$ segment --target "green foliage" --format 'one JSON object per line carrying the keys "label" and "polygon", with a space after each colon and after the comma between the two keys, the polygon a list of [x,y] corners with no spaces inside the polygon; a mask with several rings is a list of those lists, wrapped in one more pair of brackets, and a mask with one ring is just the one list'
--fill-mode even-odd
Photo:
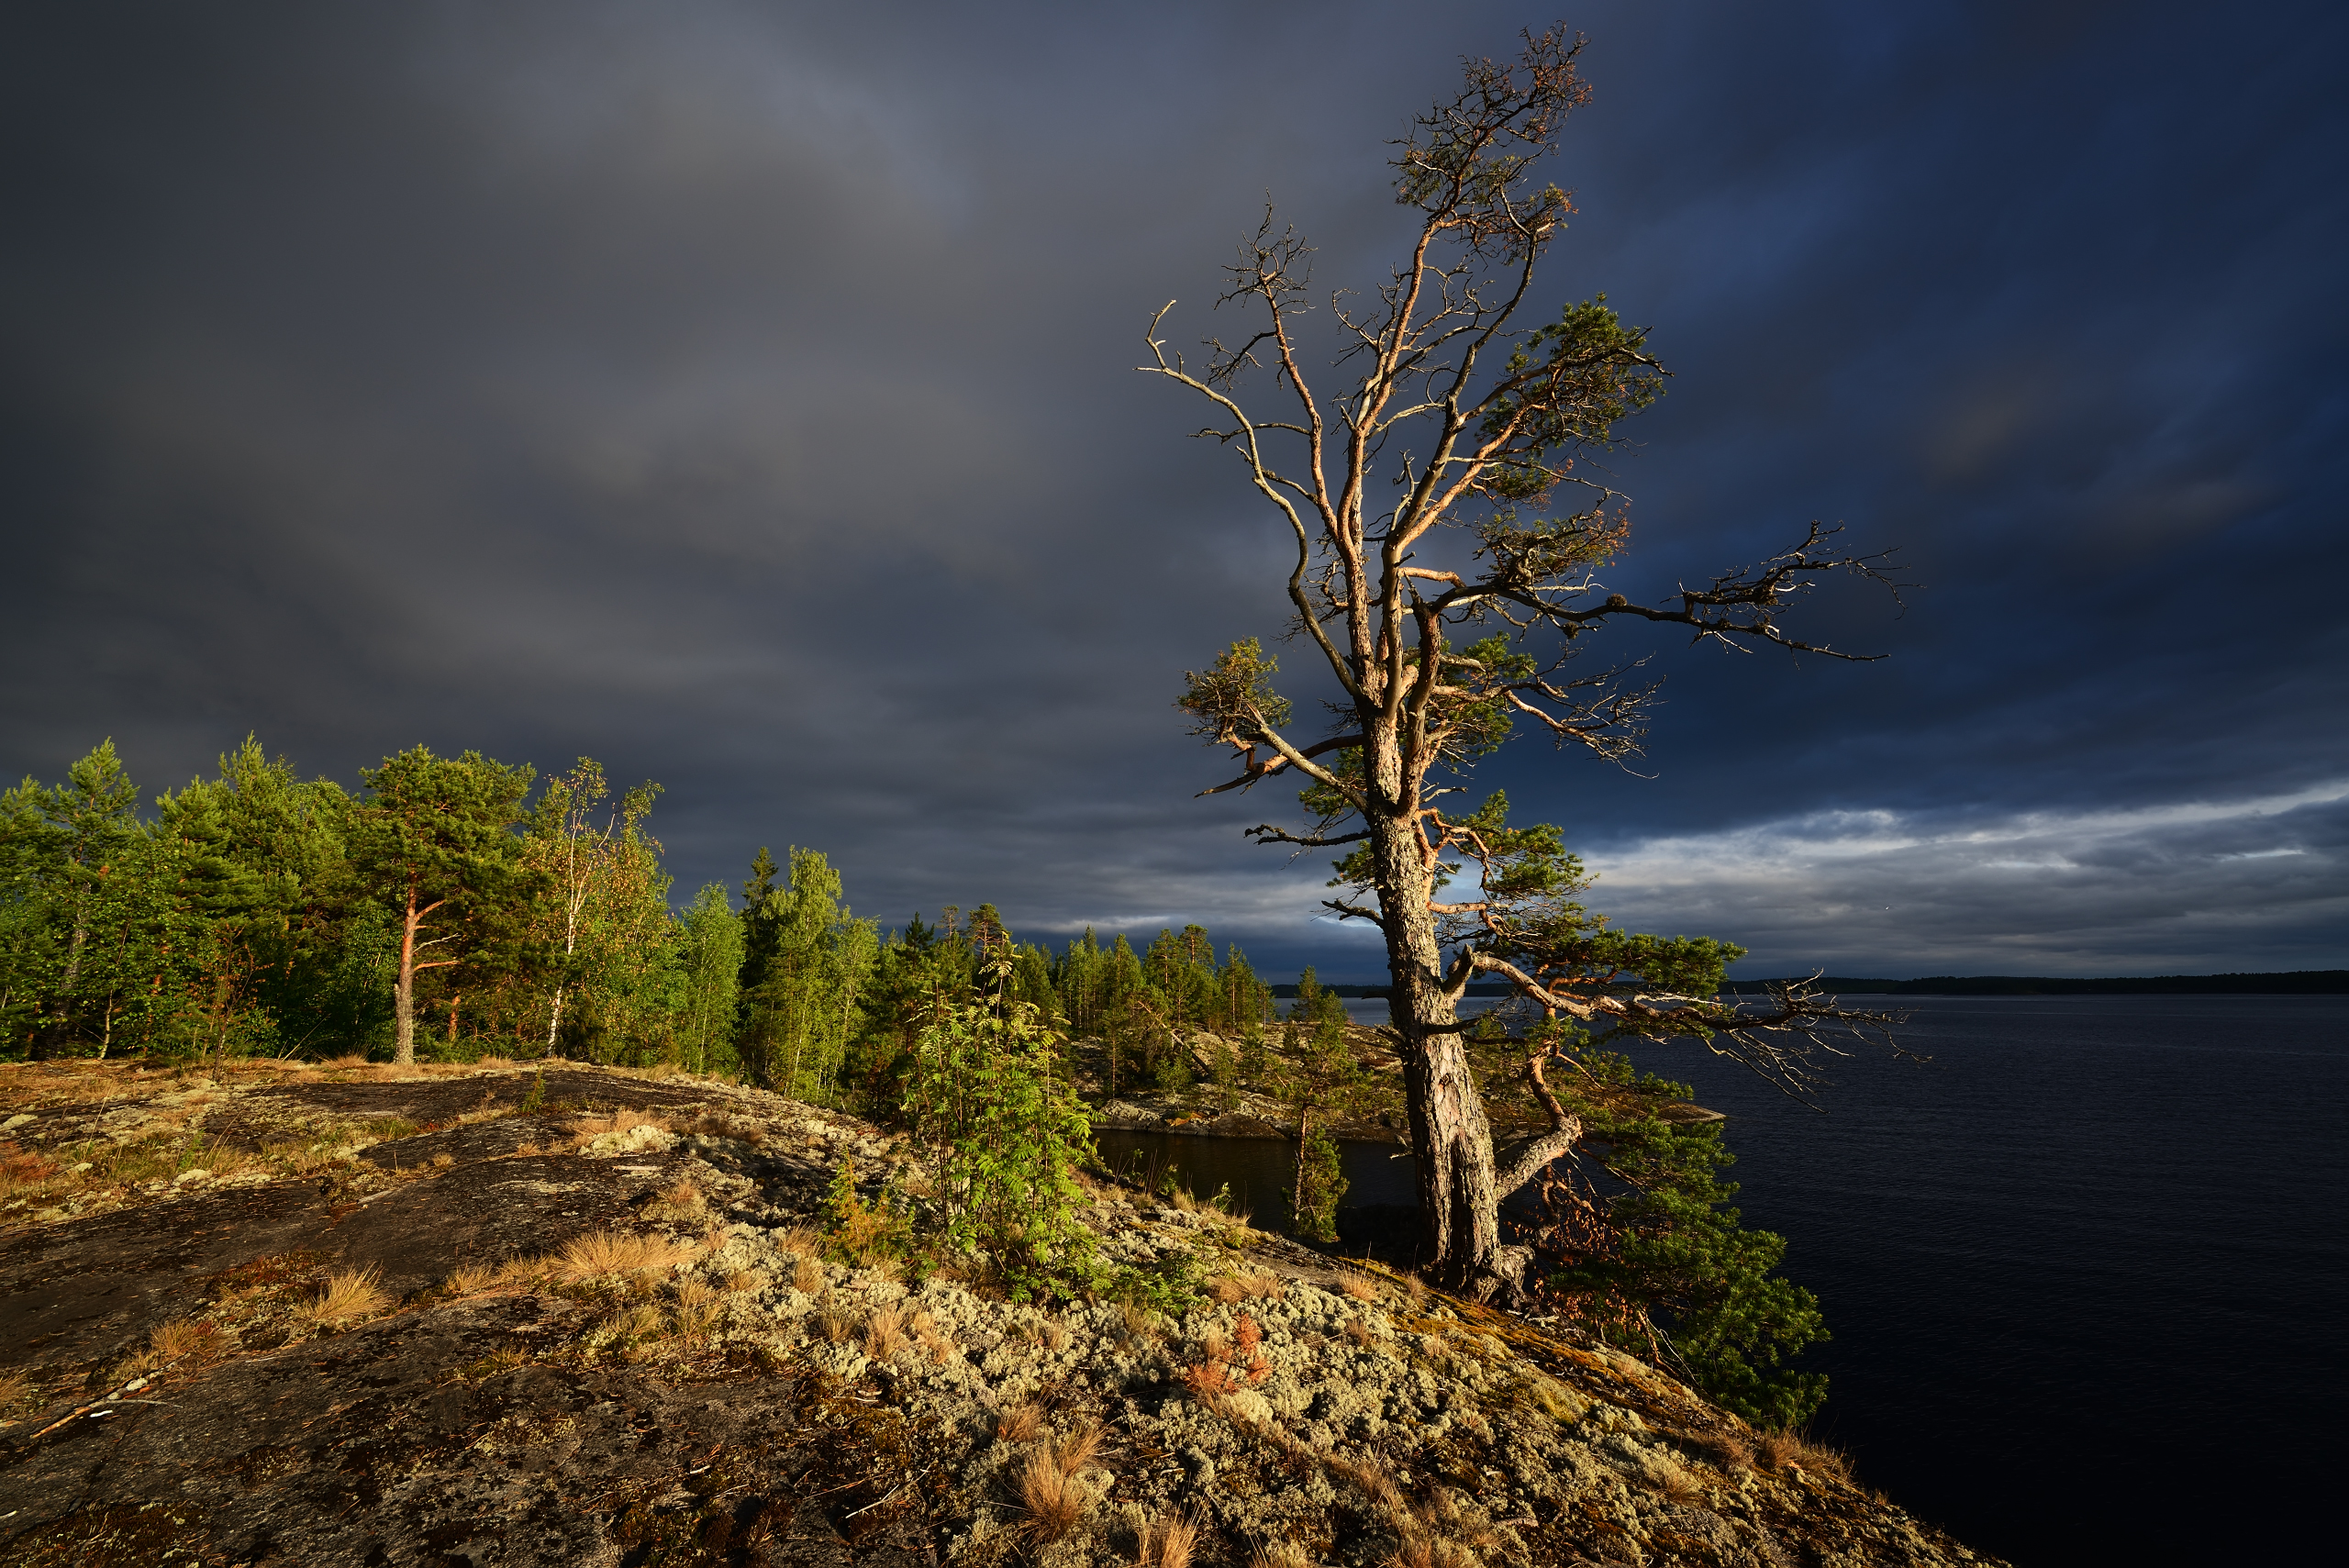
{"label": "green foliage", "polygon": [[1559,1086],[1560,1100],[1586,1123],[1585,1147],[1603,1150],[1602,1166],[1625,1190],[1601,1203],[1606,1225],[1571,1248],[1549,1278],[1551,1288],[1594,1309],[1591,1323],[1603,1336],[1634,1346],[1642,1340],[1646,1314],[1660,1318],[1698,1386],[1721,1405],[1765,1425],[1801,1425],[1825,1399],[1826,1379],[1787,1365],[1805,1346],[1829,1338],[1814,1295],[1775,1274],[1787,1245],[1774,1233],[1743,1229],[1738,1209],[1725,1207],[1737,1189],[1714,1174],[1734,1160],[1722,1142],[1719,1124],[1671,1122],[1662,1113],[1688,1095],[1688,1087],[1640,1072],[1620,1052],[1584,1051],[1574,1081]]}
{"label": "green foliage", "polygon": [[867,1268],[884,1259],[905,1259],[915,1252],[914,1232],[901,1195],[885,1191],[869,1204],[859,1191],[853,1159],[843,1158],[828,1192],[824,1210],[828,1222],[831,1254],[837,1262]]}
{"label": "green foliage", "polygon": [[743,953],[743,925],[732,910],[723,884],[706,884],[680,917],[682,931],[679,953],[683,995],[678,1030],[680,1058],[696,1072],[729,1071],[737,1068],[733,1028]]}
{"label": "green foliage", "polygon": [[749,1080],[793,1097],[818,1103],[829,1101],[863,1019],[859,1001],[879,955],[879,941],[872,921],[856,919],[841,901],[841,878],[817,851],[796,848],[788,851],[788,884],[774,886],[775,865],[763,848],[746,890],[737,1004],[740,1018],[735,1050]]}
{"label": "green foliage", "polygon": [[1061,1068],[1057,1036],[1030,1003],[1007,1000],[950,1006],[921,1033],[906,1086],[905,1110],[927,1152],[930,1200],[936,1231],[949,1249],[980,1251],[991,1259],[1016,1300],[1080,1288],[1092,1273],[1094,1237],[1074,1217],[1082,1194],[1075,1173],[1093,1156],[1089,1118]]}
{"label": "green foliage", "polygon": [[1336,1218],[1338,1207],[1350,1184],[1343,1177],[1340,1145],[1324,1126],[1315,1126],[1303,1137],[1297,1155],[1299,1170],[1293,1204],[1293,1229],[1297,1234],[1325,1243],[1337,1240]]}
{"label": "green foliage", "polygon": [[1192,717],[1191,732],[1218,743],[1245,746],[1258,742],[1268,728],[1287,723],[1291,708],[1270,684],[1278,668],[1277,661],[1264,656],[1259,639],[1252,638],[1234,642],[1204,672],[1186,672],[1186,693],[1175,703]]}
{"label": "green foliage", "polygon": [[1291,1195],[1291,1229],[1296,1234],[1324,1241],[1335,1240],[1335,1214],[1347,1184],[1341,1176],[1338,1147],[1326,1124],[1368,1105],[1377,1091],[1372,1073],[1353,1051],[1346,1037],[1348,1019],[1342,998],[1319,984],[1316,972],[1309,967],[1300,973],[1296,999],[1284,1024],[1282,1057],[1266,1070],[1267,1085],[1297,1123],[1296,1173]]}

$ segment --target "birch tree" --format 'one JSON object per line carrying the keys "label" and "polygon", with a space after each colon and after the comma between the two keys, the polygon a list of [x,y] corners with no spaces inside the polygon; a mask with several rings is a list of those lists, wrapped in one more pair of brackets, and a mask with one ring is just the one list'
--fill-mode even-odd
{"label": "birch tree", "polygon": [[570,773],[549,780],[531,815],[525,855],[552,895],[542,911],[543,939],[553,956],[554,982],[550,997],[546,1052],[556,1055],[566,1001],[573,989],[602,971],[613,957],[643,946],[646,883],[659,873],[640,828],[661,787],[647,781],[608,805],[610,790],[601,765],[590,758],[580,758]]}
{"label": "birch tree", "polygon": [[[1297,721],[1259,639],[1241,640],[1187,679],[1182,706],[1203,739],[1231,748],[1241,772],[1208,795],[1280,778],[1301,783],[1318,822],[1301,833],[1266,824],[1250,830],[1259,843],[1350,848],[1330,909],[1383,933],[1418,1175],[1426,1257],[1446,1284],[1486,1294],[1513,1285],[1524,1257],[1503,1254],[1492,1131],[1462,1050],[1457,1005],[1470,978],[1509,959],[1443,926],[1482,901],[1442,893],[1461,840],[1444,781],[1501,744],[1518,724],[1610,762],[1636,755],[1653,687],[1632,665],[1587,671],[1575,662],[1595,633],[1618,621],[1684,630],[1696,640],[1851,656],[1788,634],[1784,610],[1824,573],[1883,579],[1882,558],[1845,553],[1817,522],[1792,549],[1648,604],[1609,591],[1600,576],[1629,539],[1627,506],[1601,462],[1622,443],[1618,427],[1661,396],[1667,373],[1639,328],[1598,299],[1545,306],[1535,286],[1540,264],[1575,210],[1566,194],[1534,172],[1589,91],[1576,70],[1583,39],[1555,28],[1527,36],[1517,61],[1467,61],[1461,88],[1417,117],[1391,158],[1396,200],[1414,217],[1408,255],[1369,296],[1330,295],[1329,321],[1338,347],[1326,392],[1310,327],[1310,247],[1268,212],[1230,267],[1219,306],[1235,308],[1246,326],[1190,361],[1160,335],[1173,302],[1151,318],[1145,372],[1178,384],[1212,411],[1199,436],[1227,448],[1293,541],[1288,627],[1336,684],[1334,725],[1319,735]],[[1551,992],[1520,965],[1513,974],[1569,1017],[1621,1006],[1620,996]],[[1813,1003],[1792,998],[1779,1022],[1801,1025]],[[1571,1145],[1574,1129],[1553,1128],[1550,1159]],[[1270,408],[1250,407],[1261,382]]]}

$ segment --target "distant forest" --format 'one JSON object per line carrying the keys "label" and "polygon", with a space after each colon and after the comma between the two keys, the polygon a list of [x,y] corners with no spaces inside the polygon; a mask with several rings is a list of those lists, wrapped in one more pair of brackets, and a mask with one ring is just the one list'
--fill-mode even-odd
{"label": "distant forest", "polygon": [[92,751],[55,786],[27,779],[0,800],[0,1059],[144,1053],[181,1057],[395,1055],[404,1045],[418,1060],[549,1057],[723,1073],[810,1100],[837,1102],[883,1089],[927,1020],[974,994],[991,966],[994,993],[1030,1002],[1076,1036],[1105,1040],[1122,1072],[1174,1088],[1189,1083],[1185,1029],[1245,1035],[1274,1016],[1272,994],[1235,946],[1219,957],[1201,927],[1163,931],[1143,950],[1087,932],[1058,951],[1014,940],[989,904],[885,930],[850,912],[838,874],[814,849],[757,850],[739,897],[714,883],[678,906],[651,824],[657,785],[614,793],[593,761],[547,780],[473,753],[442,759],[419,747],[363,770],[361,791],[302,778],[250,738],[210,777],[162,795],[146,813],[110,741]]}

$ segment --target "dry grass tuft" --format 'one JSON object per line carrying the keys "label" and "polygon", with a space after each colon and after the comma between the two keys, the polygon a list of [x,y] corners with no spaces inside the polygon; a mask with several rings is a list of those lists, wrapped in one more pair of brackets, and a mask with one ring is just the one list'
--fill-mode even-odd
{"label": "dry grass tuft", "polygon": [[497,1278],[500,1284],[519,1286],[534,1285],[551,1279],[555,1275],[557,1266],[553,1259],[515,1256],[505,1261],[498,1266]]}
{"label": "dry grass tuft", "polygon": [[1817,1442],[1790,1429],[1780,1429],[1762,1433],[1754,1443],[1755,1455],[1763,1468],[1775,1472],[1793,1468],[1845,1480],[1851,1478],[1852,1467],[1849,1454],[1823,1443]]}
{"label": "dry grass tuft", "polygon": [[461,1264],[443,1280],[442,1288],[452,1296],[469,1296],[478,1295],[491,1288],[497,1283],[499,1271],[492,1266],[484,1264]]}
{"label": "dry grass tuft", "polygon": [[656,1221],[679,1225],[699,1225],[707,1220],[709,1213],[707,1200],[690,1178],[681,1177],[662,1192],[644,1211],[647,1218]]}
{"label": "dry grass tuft", "polygon": [[1070,1342],[1070,1334],[1065,1325],[1057,1318],[1047,1318],[1044,1323],[1041,1331],[1041,1341],[1048,1350],[1057,1352],[1066,1350]]}
{"label": "dry grass tuft", "polygon": [[1040,1545],[1064,1539],[1081,1519],[1088,1498],[1085,1489],[1063,1469],[1049,1451],[1041,1451],[1030,1456],[1019,1471],[1018,1485],[1022,1507],[1028,1515],[1025,1529]]}
{"label": "dry grass tuft", "polygon": [[1849,1452],[1804,1437],[1799,1442],[1796,1462],[1805,1469],[1815,1473],[1828,1474],[1841,1480],[1850,1480],[1854,1471]]}
{"label": "dry grass tuft", "polygon": [[1262,1543],[1251,1556],[1250,1568],[1312,1568],[1310,1556],[1304,1545],[1292,1540]]}
{"label": "dry grass tuft", "polygon": [[736,1268],[728,1272],[723,1287],[728,1293],[740,1294],[753,1292],[761,1288],[765,1282],[760,1274],[747,1269]]}
{"label": "dry grass tuft", "polygon": [[807,1258],[820,1258],[823,1247],[823,1240],[820,1232],[810,1227],[803,1225],[793,1227],[775,1239],[775,1245],[781,1251]]}
{"label": "dry grass tuft", "polygon": [[718,1294],[700,1281],[688,1276],[676,1286],[675,1321],[680,1336],[697,1341],[707,1337],[724,1312]]}
{"label": "dry grass tuft", "polygon": [[687,1253],[664,1239],[624,1232],[599,1230],[580,1235],[565,1244],[559,1257],[560,1271],[567,1280],[580,1280],[602,1275],[639,1273],[670,1269],[686,1261]]}
{"label": "dry grass tuft", "polygon": [[351,1052],[323,1060],[319,1065],[330,1069],[350,1071],[367,1068],[373,1064],[364,1053]]}
{"label": "dry grass tuft", "polygon": [[1368,1349],[1375,1342],[1375,1336],[1364,1322],[1358,1318],[1347,1321],[1341,1331],[1349,1340],[1360,1348]]}
{"label": "dry grass tuft", "polygon": [[1438,1535],[1406,1532],[1394,1553],[1385,1560],[1385,1568],[1482,1568],[1477,1555],[1464,1545]]}
{"label": "dry grass tuft", "polygon": [[1032,1440],[1041,1431],[1043,1419],[1043,1409],[1031,1400],[1021,1404],[1004,1415],[997,1422],[996,1433],[1000,1440],[1013,1444],[1021,1444]]}
{"label": "dry grass tuft", "polygon": [[1377,1299],[1379,1293],[1376,1284],[1366,1276],[1346,1273],[1339,1281],[1340,1291],[1348,1297],[1361,1302],[1372,1302]]}
{"label": "dry grass tuft", "polygon": [[1189,1568],[1197,1544],[1198,1527],[1197,1520],[1188,1514],[1165,1515],[1142,1526],[1138,1533],[1136,1560],[1141,1568]]}
{"label": "dry grass tuft", "polygon": [[475,1059],[470,1065],[477,1071],[497,1071],[510,1069],[518,1065],[513,1058],[498,1054],[487,1054]]}
{"label": "dry grass tuft", "polygon": [[1704,1434],[1694,1440],[1708,1458],[1724,1471],[1731,1473],[1753,1467],[1755,1460],[1754,1445],[1733,1429],[1725,1429]]}
{"label": "dry grass tuft", "polygon": [[1163,1330],[1158,1315],[1147,1308],[1132,1303],[1123,1303],[1119,1309],[1120,1326],[1129,1340],[1155,1342],[1163,1340]]}
{"label": "dry grass tuft", "polygon": [[818,1333],[829,1342],[838,1343],[846,1341],[854,1332],[854,1323],[827,1297],[814,1316],[814,1323]]}
{"label": "dry grass tuft", "polygon": [[1052,1449],[1053,1460],[1064,1474],[1074,1477],[1093,1462],[1099,1451],[1106,1434],[1100,1425],[1094,1421],[1074,1431]]}
{"label": "dry grass tuft", "polygon": [[33,1403],[34,1387],[28,1377],[21,1369],[0,1373],[0,1420],[14,1418],[18,1410]]}
{"label": "dry grass tuft", "polygon": [[793,1276],[793,1285],[804,1294],[816,1295],[824,1287],[826,1275],[819,1262],[812,1256],[802,1254],[796,1259]]}
{"label": "dry grass tuft", "polygon": [[152,1331],[147,1345],[111,1371],[110,1381],[125,1381],[176,1365],[201,1366],[221,1359],[228,1351],[228,1342],[214,1324],[195,1319],[182,1319],[164,1324]]}
{"label": "dry grass tuft", "polygon": [[952,1357],[955,1348],[952,1340],[940,1327],[927,1308],[918,1308],[907,1320],[907,1329],[936,1365],[943,1365]]}
{"label": "dry grass tuft", "polygon": [[380,1271],[372,1266],[335,1271],[327,1277],[317,1300],[298,1309],[296,1316],[325,1329],[346,1321],[362,1320],[381,1314],[392,1305],[392,1297],[380,1286]]}
{"label": "dry grass tuft", "polygon": [[1245,1298],[1247,1294],[1246,1288],[1236,1276],[1221,1275],[1208,1281],[1204,1287],[1207,1294],[1217,1302],[1226,1305],[1233,1305]]}
{"label": "dry grass tuft", "polygon": [[1330,1469],[1353,1484],[1373,1506],[1377,1512],[1390,1518],[1401,1518],[1407,1511],[1406,1502],[1400,1490],[1389,1471],[1374,1462],[1357,1464],[1332,1459]]}
{"label": "dry grass tuft", "polygon": [[1664,1462],[1653,1473],[1652,1479],[1656,1488],[1667,1500],[1679,1505],[1693,1505],[1702,1500],[1705,1490],[1698,1479],[1677,1463]]}
{"label": "dry grass tuft", "polygon": [[1416,1275],[1406,1274],[1403,1279],[1403,1286],[1414,1311],[1423,1311],[1428,1302],[1430,1295],[1429,1287]]}
{"label": "dry grass tuft", "polygon": [[866,1353],[877,1362],[886,1362],[894,1359],[905,1347],[904,1320],[901,1313],[892,1307],[874,1310],[868,1319],[863,1342]]}
{"label": "dry grass tuft", "polygon": [[1229,1362],[1232,1358],[1232,1346],[1219,1328],[1210,1327],[1201,1335],[1200,1345],[1203,1356],[1210,1362]]}

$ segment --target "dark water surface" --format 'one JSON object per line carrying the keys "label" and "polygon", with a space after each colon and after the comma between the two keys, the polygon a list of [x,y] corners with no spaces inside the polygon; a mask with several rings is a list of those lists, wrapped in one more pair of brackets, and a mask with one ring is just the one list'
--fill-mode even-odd
{"label": "dark water surface", "polygon": [[[1727,1112],[1746,1220],[1789,1238],[1786,1273],[1820,1295],[1835,1338],[1805,1360],[1832,1379],[1819,1432],[1854,1453],[1862,1478],[1972,1544],[2031,1567],[2334,1560],[2332,1490],[2348,1451],[2339,1412],[2349,1381],[2349,997],[1899,998],[1912,1019],[1903,1037],[1930,1064],[1868,1057],[1839,1064],[1824,1116],[1800,1108],[1738,1070],[1687,1049],[1653,1052],[1645,1066],[1696,1085],[1700,1101]],[[1228,1179],[1266,1222],[1275,1222],[1291,1167],[1281,1143],[1103,1134],[1103,1151],[1174,1159],[1203,1192]],[[1365,1144],[1346,1149],[1351,1202],[1410,1202],[1410,1163]]]}

